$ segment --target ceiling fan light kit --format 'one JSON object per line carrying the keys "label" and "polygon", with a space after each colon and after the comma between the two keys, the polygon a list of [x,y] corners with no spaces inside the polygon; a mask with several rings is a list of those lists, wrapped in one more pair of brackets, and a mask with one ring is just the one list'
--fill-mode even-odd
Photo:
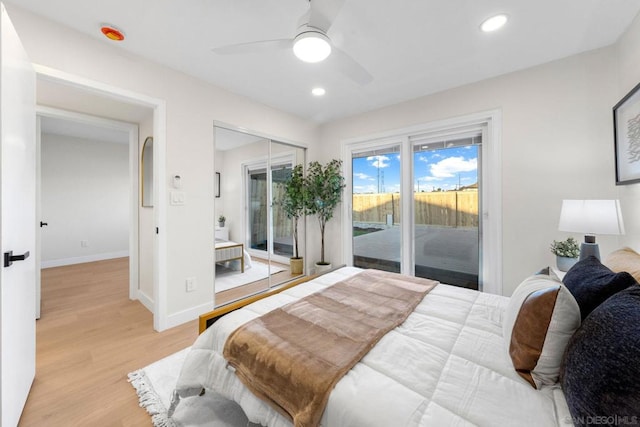
{"label": "ceiling fan light kit", "polygon": [[326,59],[331,53],[331,46],[328,36],[317,30],[308,30],[297,35],[294,40],[293,49],[295,56],[304,62],[313,63],[320,62]]}
{"label": "ceiling fan light kit", "polygon": [[309,11],[298,20],[296,36],[288,39],[262,40],[218,47],[213,49],[215,53],[224,55],[235,54],[252,54],[293,48],[294,55],[303,62],[316,63],[323,61],[332,54],[332,67],[352,81],[360,85],[367,85],[374,79],[368,71],[346,52],[332,44],[327,34],[340,10],[346,0],[309,0]]}

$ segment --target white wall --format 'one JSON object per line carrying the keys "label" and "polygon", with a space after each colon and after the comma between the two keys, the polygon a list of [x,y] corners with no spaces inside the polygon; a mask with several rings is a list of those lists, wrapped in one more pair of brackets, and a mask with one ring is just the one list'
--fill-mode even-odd
{"label": "white wall", "polygon": [[224,152],[224,166],[222,169],[222,176],[221,197],[224,202],[224,211],[219,212],[224,214],[227,220],[226,225],[229,229],[230,235],[230,239],[244,243],[246,234],[246,218],[244,208],[245,205],[243,197],[244,193],[242,190],[246,184],[243,168],[243,163],[259,161],[264,163],[268,157],[269,149],[269,140],[263,139],[251,144],[230,150]]}
{"label": "white wall", "polygon": [[[129,216],[129,146],[126,137],[122,144],[90,140],[43,133],[41,150],[42,208],[42,218],[49,226],[42,228],[42,267],[49,267],[128,256]],[[88,246],[82,248],[81,241],[87,242]]]}
{"label": "white wall", "polygon": [[[611,108],[640,78],[637,56],[640,34],[638,19],[620,44],[496,78],[472,84],[328,124],[319,128],[315,124],[261,105],[167,68],[131,55],[105,42],[92,39],[9,5],[9,13],[33,62],[165,100],[167,104],[167,174],[181,173],[187,202],[185,206],[169,206],[166,230],[168,241],[167,311],[170,325],[187,320],[213,297],[213,265],[211,261],[211,238],[214,226],[213,173],[213,119],[309,144],[309,160],[340,158],[340,141],[404,127],[499,108],[503,113],[503,264],[504,291],[508,296],[524,276],[554,261],[547,248],[552,240],[565,237],[557,228],[561,200],[565,198],[613,198],[620,195],[626,212],[638,214],[638,185],[620,189],[614,186],[612,119]],[[327,253],[333,263],[342,263],[341,218],[339,214],[327,226]],[[606,254],[624,241],[638,249],[638,228],[627,214],[627,228],[633,231],[623,238],[600,236],[601,252]],[[315,218],[308,218],[309,242],[319,239]],[[196,277],[198,288],[196,292],[185,294],[185,277]],[[319,255],[319,247],[310,243],[307,256],[310,262]]]}
{"label": "white wall", "polygon": [[[611,108],[618,98],[616,66],[616,51],[614,47],[598,50],[436,94],[328,124],[321,129],[322,153],[311,149],[309,154],[324,161],[340,157],[340,145],[342,141],[395,129],[488,110],[501,109],[503,116],[502,138],[503,250],[503,293],[509,296],[524,277],[555,261],[548,248],[553,239],[564,238],[568,234],[557,231],[561,199],[615,198],[617,193],[613,168],[613,150]],[[341,262],[341,219],[339,215],[328,224],[327,237],[328,253],[332,262]],[[597,238],[605,255],[619,245],[620,238],[604,236]],[[317,228],[309,223],[310,242],[318,235]],[[311,244],[308,250],[317,258],[320,249]]]}
{"label": "white wall", "polygon": [[[616,79],[618,81],[617,100],[621,99],[640,82],[640,15],[635,18],[629,29],[621,39],[617,46],[618,62],[618,75]],[[634,184],[617,187],[625,222],[626,233],[622,240],[622,244],[629,246],[640,252],[640,211],[640,184]]]}
{"label": "white wall", "polygon": [[[32,62],[79,76],[166,101],[166,168],[168,176],[161,179],[167,187],[158,191],[168,191],[170,187],[170,174],[181,174],[186,201],[185,206],[167,206],[167,224],[160,224],[160,233],[166,233],[167,245],[167,287],[165,295],[167,319],[163,326],[169,327],[190,320],[213,306],[213,286],[212,239],[214,235],[214,217],[213,178],[214,170],[213,124],[215,120],[259,131],[264,134],[280,136],[284,139],[313,144],[317,136],[317,124],[268,107],[176,71],[125,52],[107,41],[91,38],[28,12],[15,5],[7,5],[9,14]],[[188,276],[195,278],[197,289],[189,294],[185,290],[185,280]]]}

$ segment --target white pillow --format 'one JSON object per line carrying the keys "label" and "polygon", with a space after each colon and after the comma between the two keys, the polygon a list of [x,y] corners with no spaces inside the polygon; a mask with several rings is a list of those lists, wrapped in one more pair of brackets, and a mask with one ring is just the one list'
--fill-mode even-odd
{"label": "white pillow", "polygon": [[507,352],[518,374],[530,383],[533,387],[538,389],[543,385],[550,385],[558,382],[561,361],[569,340],[581,322],[580,309],[575,299],[566,287],[554,276],[539,274],[525,279],[514,292],[505,311],[503,326],[503,335]]}

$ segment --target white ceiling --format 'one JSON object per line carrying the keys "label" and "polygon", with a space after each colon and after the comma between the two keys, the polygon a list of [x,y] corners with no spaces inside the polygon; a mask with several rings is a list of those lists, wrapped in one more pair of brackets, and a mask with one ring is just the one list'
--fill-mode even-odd
{"label": "white ceiling", "polygon": [[[99,31],[100,23],[111,23],[124,31],[127,37],[119,47],[279,109],[320,122],[325,122],[547,62],[614,43],[640,11],[640,0],[395,0],[346,0],[328,34],[333,43],[365,67],[375,79],[363,87],[341,74],[335,55],[318,64],[301,63],[289,50],[264,53],[249,53],[237,56],[214,54],[211,48],[252,41],[295,37],[299,18],[308,10],[308,0],[167,0],[141,1],[121,0],[99,1],[75,0],[15,0],[15,4],[109,43]],[[481,21],[498,12],[507,13],[511,19],[501,31],[483,34],[479,29]],[[323,98],[314,98],[309,91],[316,85],[326,87],[327,93]]]}
{"label": "white ceiling", "polygon": [[97,141],[122,144],[129,144],[129,134],[125,131],[83,123],[76,121],[62,119],[50,117],[41,117],[41,132],[45,134],[50,134],[73,137],[93,141]]}

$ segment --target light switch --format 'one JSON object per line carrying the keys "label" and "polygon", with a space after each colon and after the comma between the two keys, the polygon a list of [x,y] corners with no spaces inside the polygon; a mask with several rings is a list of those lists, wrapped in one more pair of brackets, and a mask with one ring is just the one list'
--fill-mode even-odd
{"label": "light switch", "polygon": [[185,203],[186,196],[184,192],[172,191],[170,194],[170,204],[173,205],[184,205]]}

